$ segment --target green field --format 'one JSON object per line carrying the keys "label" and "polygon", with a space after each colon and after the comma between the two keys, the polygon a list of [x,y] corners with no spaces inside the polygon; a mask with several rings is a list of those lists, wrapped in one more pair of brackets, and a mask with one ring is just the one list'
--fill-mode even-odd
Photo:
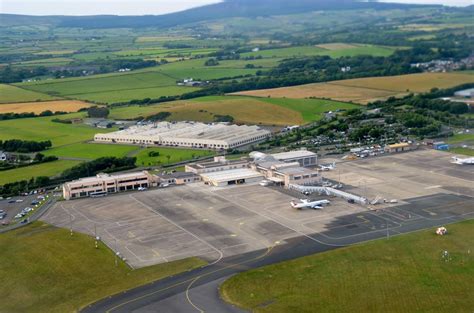
{"label": "green field", "polygon": [[[94,135],[100,131],[96,128],[81,124],[67,124],[57,123],[50,121],[55,117],[38,117],[36,118],[29,118],[10,120],[0,121],[0,140],[13,139],[32,140],[36,141],[51,140],[54,146],[59,146],[93,139]],[[60,116],[61,120],[75,116],[83,116],[77,113],[65,115]],[[100,132],[109,132],[117,129],[101,129]]]}
{"label": "green field", "polygon": [[463,143],[470,144],[474,144],[474,134],[470,133],[467,133],[463,134],[455,134],[454,136],[449,138],[446,142],[452,144],[458,144]]}
{"label": "green field", "polygon": [[346,56],[366,55],[379,56],[389,56],[394,52],[395,48],[369,45],[357,45],[353,47],[329,50],[314,46],[300,46],[276,49],[262,50],[254,52],[243,53],[241,57],[254,56],[261,56],[264,58],[283,58],[294,57],[309,56],[326,55],[335,58]]}
{"label": "green field", "polygon": [[[213,155],[213,152],[208,150],[195,150],[187,149],[165,148],[148,148],[141,151],[136,155],[137,159],[137,166],[148,166],[165,165],[179,162],[189,160],[200,157]],[[148,153],[153,152],[159,152],[159,156],[155,157],[150,157]],[[169,161],[167,156],[170,156]]]}
{"label": "green field", "polygon": [[333,111],[340,109],[344,109],[347,110],[357,108],[361,108],[361,106],[349,103],[328,100],[318,99],[298,99],[276,98],[260,98],[260,100],[266,102],[278,105],[299,112],[302,116],[305,122],[310,122],[321,119],[324,115],[324,112]]}
{"label": "green field", "polygon": [[[220,66],[212,67],[208,67],[204,66],[205,59],[198,59],[171,63],[144,70],[138,70],[131,73],[123,74],[116,73],[77,78],[71,78],[18,84],[18,86],[34,91],[56,96],[66,97],[76,99],[93,101],[103,103],[126,102],[134,99],[157,98],[164,96],[179,95],[197,90],[199,88],[177,86],[177,81],[187,78],[193,78],[196,80],[208,80],[247,75],[254,75],[258,69],[246,69],[244,64],[232,64],[227,67]],[[274,62],[268,62],[265,64],[274,64]]]}
{"label": "green field", "polygon": [[23,180],[28,180],[35,177],[44,176],[51,177],[60,174],[65,170],[70,168],[80,163],[80,161],[64,160],[58,160],[56,161],[50,162],[14,169],[4,171],[0,171],[0,185]]}
{"label": "green field", "polygon": [[141,148],[136,146],[105,144],[83,143],[75,143],[77,144],[67,145],[47,150],[41,153],[48,155],[53,155],[59,157],[68,158],[72,158],[85,159],[90,160],[108,156],[124,157]]}
{"label": "green field", "polygon": [[0,84],[0,104],[3,103],[29,102],[40,100],[53,100],[58,98],[49,95],[16,87],[11,85]]}
{"label": "green field", "polygon": [[474,157],[474,149],[469,148],[465,148],[460,147],[456,148],[450,148],[449,151],[450,153],[454,154],[470,156]]}
{"label": "green field", "polygon": [[87,305],[104,297],[181,272],[205,265],[204,261],[196,258],[192,258],[133,270],[119,260],[118,267],[114,267],[114,253],[102,244],[95,250],[93,238],[82,234],[76,233],[71,237],[68,230],[51,226],[40,222],[36,222],[31,225],[0,235],[0,252],[1,250],[0,275],[3,281],[0,285],[0,293],[3,297],[1,312],[34,312],[45,313],[74,312]]}
{"label": "green field", "polygon": [[245,75],[254,75],[259,69],[246,69],[244,64],[252,64],[259,66],[258,64],[265,64],[268,68],[277,62],[265,62],[261,60],[253,61],[225,61],[219,62],[219,65],[215,66],[205,66],[204,64],[207,59],[191,59],[193,60],[188,60],[170,63],[154,68],[158,71],[177,79],[181,79],[192,78],[196,80],[208,80]]}
{"label": "green field", "polygon": [[[442,237],[434,235],[434,229],[390,238],[390,240],[380,240],[289,261],[252,270],[232,277],[221,286],[221,294],[227,301],[253,312],[289,313],[322,312],[471,312],[474,304],[474,256],[472,252],[474,245],[474,220],[446,226],[449,234]],[[445,261],[442,257],[443,251],[449,251],[450,261]]]}

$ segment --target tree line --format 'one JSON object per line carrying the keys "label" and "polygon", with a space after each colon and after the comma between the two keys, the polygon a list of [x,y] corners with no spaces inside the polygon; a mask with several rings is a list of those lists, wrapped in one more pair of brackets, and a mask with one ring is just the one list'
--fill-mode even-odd
{"label": "tree line", "polygon": [[16,139],[9,139],[11,140],[0,141],[0,150],[8,152],[29,153],[41,151],[49,148],[53,145],[50,140],[37,142],[38,141],[28,141]]}
{"label": "tree line", "polygon": [[93,176],[99,173],[109,173],[131,169],[135,167],[136,158],[125,157],[121,158],[113,157],[104,157],[91,161],[82,163],[64,171],[57,178],[52,178],[43,176],[6,184],[0,187],[0,195],[4,197],[9,196],[14,196],[33,189],[48,187],[68,181],[78,179],[84,177]]}

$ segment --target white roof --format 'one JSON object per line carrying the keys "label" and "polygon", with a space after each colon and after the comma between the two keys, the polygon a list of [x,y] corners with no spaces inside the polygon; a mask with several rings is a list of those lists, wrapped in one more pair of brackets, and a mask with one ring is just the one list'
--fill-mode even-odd
{"label": "white roof", "polygon": [[317,154],[310,151],[304,150],[295,150],[297,151],[292,151],[280,153],[272,154],[273,157],[278,160],[282,160],[298,158],[309,157],[315,157],[316,155]]}
{"label": "white roof", "polygon": [[235,169],[223,171],[207,173],[200,174],[204,179],[213,181],[222,182],[233,180],[256,178],[263,177],[263,175],[253,170],[246,168],[239,169]]}
{"label": "white roof", "polygon": [[222,123],[216,123],[206,124],[198,122],[158,122],[160,123],[138,126],[133,126],[127,129],[105,134],[96,134],[96,136],[105,136],[111,138],[123,138],[129,136],[138,136],[144,139],[163,140],[163,141],[170,140],[170,141],[182,139],[194,139],[211,140],[229,142],[236,142],[252,138],[256,136],[269,136],[271,133],[267,130],[263,129],[258,126],[236,125],[229,125]]}

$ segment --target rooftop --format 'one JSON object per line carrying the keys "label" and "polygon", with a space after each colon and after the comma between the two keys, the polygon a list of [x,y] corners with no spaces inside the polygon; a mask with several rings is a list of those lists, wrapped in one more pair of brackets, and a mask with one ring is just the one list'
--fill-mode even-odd
{"label": "rooftop", "polygon": [[112,175],[104,173],[97,174],[96,176],[81,178],[74,180],[68,183],[85,182],[93,182],[108,179],[120,179],[145,175],[147,176],[149,174],[145,171],[140,171],[142,172],[125,173]]}
{"label": "rooftop", "polygon": [[217,181],[222,181],[235,180],[253,178],[259,177],[263,177],[263,175],[257,172],[247,168],[244,168],[240,169],[235,169],[223,171],[207,173],[201,174],[201,176],[207,179]]}
{"label": "rooftop", "polygon": [[105,134],[110,137],[132,136],[149,137],[153,137],[159,140],[166,140],[178,138],[185,139],[202,139],[228,141],[238,141],[247,137],[253,137],[259,135],[270,135],[269,131],[262,129],[258,126],[236,125],[229,125],[222,123],[216,123],[206,124],[198,122],[158,122],[160,123],[138,126],[134,126],[127,129]]}
{"label": "rooftop", "polygon": [[275,159],[280,160],[290,159],[308,157],[316,157],[316,153],[310,152],[312,151],[302,150],[295,150],[297,151],[292,151],[279,153],[273,154],[272,155]]}

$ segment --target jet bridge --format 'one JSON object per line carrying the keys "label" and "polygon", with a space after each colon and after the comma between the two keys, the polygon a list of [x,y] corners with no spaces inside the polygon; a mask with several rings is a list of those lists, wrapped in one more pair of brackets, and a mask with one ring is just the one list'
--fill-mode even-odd
{"label": "jet bridge", "polygon": [[348,200],[352,200],[356,203],[363,205],[367,205],[369,201],[365,198],[343,191],[334,188],[328,187],[310,186],[306,186],[294,184],[290,184],[288,188],[292,190],[296,190],[303,193],[306,192],[324,194],[330,196],[334,196]]}

